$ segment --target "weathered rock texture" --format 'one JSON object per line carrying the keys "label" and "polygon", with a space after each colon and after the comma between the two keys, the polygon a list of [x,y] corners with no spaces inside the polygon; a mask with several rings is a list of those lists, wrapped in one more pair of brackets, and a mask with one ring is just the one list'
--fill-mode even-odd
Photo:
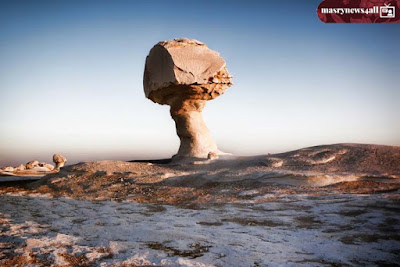
{"label": "weathered rock texture", "polygon": [[24,171],[26,169],[25,165],[21,164],[19,166],[15,168],[15,171]]}
{"label": "weathered rock texture", "polygon": [[3,170],[7,172],[13,172],[15,170],[14,167],[8,166],[9,167],[5,167]]}
{"label": "weathered rock texture", "polygon": [[[285,153],[247,157],[228,157],[222,160],[218,159],[199,161],[207,164],[193,164],[189,162],[169,165],[161,163],[110,161],[84,162],[64,167],[60,172],[46,176],[29,186],[43,193],[49,193],[58,196],[69,196],[77,199],[104,200],[126,200],[134,202],[143,202],[184,205],[189,204],[219,203],[223,199],[230,202],[237,203],[243,200],[248,201],[250,194],[242,192],[256,191],[250,195],[264,196],[268,192],[267,198],[257,198],[269,202],[282,191],[285,199],[289,194],[305,194],[309,189],[313,196],[320,193],[329,194],[338,190],[342,192],[365,193],[373,193],[391,191],[399,198],[400,182],[400,147],[356,144],[337,144],[324,146],[311,147]],[[327,185],[333,185],[328,188],[324,187],[315,191],[311,188]],[[328,161],[324,160],[319,163],[320,159],[324,159],[334,157],[335,159]]]}
{"label": "weathered rock texture", "polygon": [[210,159],[218,159],[219,158],[217,154],[213,152],[211,152],[209,153],[207,158]]}
{"label": "weathered rock texture", "polygon": [[61,167],[65,166],[64,165],[67,160],[64,156],[58,154],[54,154],[53,157],[53,161],[56,165],[55,169],[59,171]]}
{"label": "weathered rock texture", "polygon": [[51,171],[54,170],[54,166],[51,164],[45,163],[47,162],[43,162],[38,164],[40,165],[38,166],[46,168]]}
{"label": "weathered rock texture", "polygon": [[39,162],[36,160],[35,160],[28,162],[26,165],[26,169],[31,169],[37,166],[39,166]]}
{"label": "weathered rock texture", "polygon": [[157,103],[170,106],[171,115],[175,122],[178,136],[181,142],[178,153],[173,157],[177,159],[189,157],[202,158],[206,158],[210,152],[221,154],[216,145],[202,117],[202,111],[205,106],[207,100],[211,100],[223,94],[228,87],[232,85],[231,77],[226,68],[226,64],[218,52],[209,49],[205,44],[193,39],[175,39],[173,40],[161,42],[154,46],[147,57],[144,74],[144,90],[146,97]]}

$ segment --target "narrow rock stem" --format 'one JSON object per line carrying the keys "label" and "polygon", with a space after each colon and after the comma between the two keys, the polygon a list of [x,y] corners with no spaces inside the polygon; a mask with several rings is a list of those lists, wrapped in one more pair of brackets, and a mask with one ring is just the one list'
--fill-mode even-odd
{"label": "narrow rock stem", "polygon": [[60,168],[64,166],[64,162],[59,162],[61,163],[56,163],[56,165],[55,169],[59,171],[60,171]]}
{"label": "narrow rock stem", "polygon": [[176,100],[171,103],[170,113],[175,122],[177,133],[181,141],[179,151],[173,158],[178,159],[184,157],[206,158],[209,152],[219,153],[219,151],[216,144],[212,138],[208,128],[205,123],[202,117],[202,111],[206,104],[206,100],[194,100],[191,99],[187,100]]}

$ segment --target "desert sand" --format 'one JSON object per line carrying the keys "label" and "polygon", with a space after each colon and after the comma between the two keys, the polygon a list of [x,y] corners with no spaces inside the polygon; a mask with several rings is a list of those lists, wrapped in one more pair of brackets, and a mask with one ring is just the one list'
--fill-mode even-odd
{"label": "desert sand", "polygon": [[291,266],[345,266],[395,264],[399,262],[398,249],[400,245],[399,207],[400,195],[400,147],[351,144],[339,144],[306,148],[286,153],[251,157],[224,156],[214,160],[207,159],[180,163],[168,160],[127,162],[115,161],[85,162],[61,168],[59,173],[50,174],[35,182],[7,184],[0,187],[0,212],[2,225],[0,261],[3,266],[10,266],[21,263],[30,263],[42,266],[129,266],[152,265],[179,266],[268,266],[284,265]]}

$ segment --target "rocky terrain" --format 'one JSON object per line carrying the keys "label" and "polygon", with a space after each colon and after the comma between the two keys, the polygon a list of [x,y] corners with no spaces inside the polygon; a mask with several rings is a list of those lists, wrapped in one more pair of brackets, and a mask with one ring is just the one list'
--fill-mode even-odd
{"label": "rocky terrain", "polygon": [[13,167],[11,166],[0,168],[0,182],[8,181],[29,180],[36,180],[39,178],[51,173],[55,173],[59,171],[61,167],[63,167],[66,161],[67,161],[65,157],[61,155],[55,154],[53,156],[53,161],[56,165],[56,168],[51,164],[44,162],[39,163],[39,161],[35,160],[30,161],[24,165],[25,164],[21,164],[17,167]]}
{"label": "rocky terrain", "polygon": [[261,194],[271,190],[288,190],[298,193],[305,191],[324,191],[331,192],[337,190],[341,192],[360,193],[370,193],[397,189],[400,181],[400,147],[395,147],[372,145],[344,144],[312,147],[280,154],[249,157],[241,157],[227,156],[212,160],[202,160],[179,163],[165,161],[161,163],[153,162],[133,162],[111,161],[86,162],[62,168],[60,172],[46,176],[40,180],[29,185],[29,188],[37,192],[88,200],[126,200],[138,202],[166,203],[207,202],[221,201],[225,202],[232,198],[239,198],[243,190],[256,189],[261,190]]}
{"label": "rocky terrain", "polygon": [[38,181],[27,183],[3,183],[0,187],[0,217],[1,223],[0,250],[0,265],[5,266],[31,264],[41,266],[128,266],[153,265],[180,266],[272,266],[280,265],[297,266],[336,266],[393,265],[399,263],[400,233],[400,147],[352,144],[339,144],[306,148],[286,153],[249,157],[219,156],[219,158],[180,162],[165,160],[124,162],[120,161],[87,162],[61,167],[60,172],[47,175]]}

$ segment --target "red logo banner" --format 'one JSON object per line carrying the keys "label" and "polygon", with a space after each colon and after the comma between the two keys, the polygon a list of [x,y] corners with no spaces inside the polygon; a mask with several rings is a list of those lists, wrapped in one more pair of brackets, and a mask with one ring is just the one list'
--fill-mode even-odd
{"label": "red logo banner", "polygon": [[321,21],[328,23],[400,23],[400,0],[390,0],[392,1],[384,0],[323,0],[317,8],[317,14]]}

